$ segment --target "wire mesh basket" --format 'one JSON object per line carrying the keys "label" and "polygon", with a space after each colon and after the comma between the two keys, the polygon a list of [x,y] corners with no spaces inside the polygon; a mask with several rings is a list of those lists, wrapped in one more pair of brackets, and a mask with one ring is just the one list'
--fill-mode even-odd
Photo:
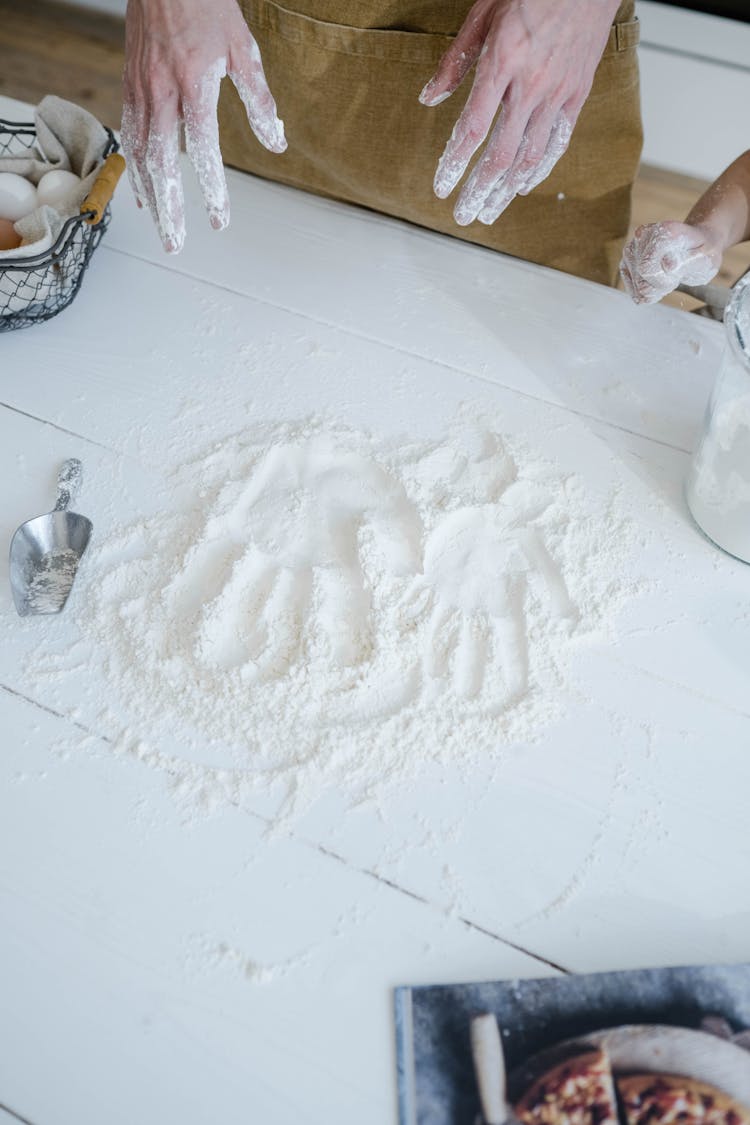
{"label": "wire mesh basket", "polygon": [[[77,294],[92,254],[103,237],[110,220],[109,202],[124,165],[122,157],[116,154],[119,147],[111,130],[107,129],[107,139],[102,154],[102,165],[95,183],[81,207],[81,213],[66,220],[53,245],[37,255],[12,257],[4,255],[0,261],[0,332],[25,327],[51,318],[67,307]],[[33,149],[36,139],[36,130],[33,123],[18,123],[0,119],[0,157],[25,155]]]}

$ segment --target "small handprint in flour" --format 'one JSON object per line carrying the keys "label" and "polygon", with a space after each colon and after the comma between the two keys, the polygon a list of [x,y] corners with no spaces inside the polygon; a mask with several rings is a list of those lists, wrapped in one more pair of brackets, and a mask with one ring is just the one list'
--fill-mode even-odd
{"label": "small handprint in flour", "polygon": [[543,596],[551,617],[572,618],[575,614],[562,574],[545,545],[542,531],[534,523],[551,504],[551,497],[533,482],[515,481],[495,503],[461,507],[442,518],[426,541],[423,574],[412,582],[400,610],[405,628],[425,626],[423,646],[423,670],[426,680],[444,689],[450,684],[456,695],[465,699],[481,698],[489,706],[501,709],[522,698],[529,687],[529,598]]}
{"label": "small handprint in flour", "polygon": [[188,551],[183,568],[169,589],[176,613],[196,613],[196,649],[206,666],[241,669],[245,677],[271,679],[287,674],[304,644],[327,653],[340,666],[358,664],[371,651],[371,595],[365,567],[367,551],[374,552],[394,575],[414,574],[419,568],[421,521],[400,483],[379,466],[361,454],[340,448],[330,436],[315,433],[306,441],[276,444],[222,489],[199,542]]}

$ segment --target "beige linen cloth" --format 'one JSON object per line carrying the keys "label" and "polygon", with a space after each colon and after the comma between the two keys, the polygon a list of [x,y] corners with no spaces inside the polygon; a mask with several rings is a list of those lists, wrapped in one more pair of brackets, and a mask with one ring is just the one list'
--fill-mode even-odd
{"label": "beige linen cloth", "polygon": [[471,8],[471,0],[289,0],[288,7],[270,0],[239,0],[249,26],[258,41],[266,73],[286,129],[290,149],[281,156],[268,153],[253,136],[237,94],[225,81],[220,104],[222,150],[226,163],[264,177],[383,212],[450,235],[607,284],[614,284],[630,216],[630,198],[642,144],[637,55],[638,29],[633,0],[623,0],[569,149],[546,180],[527,197],[517,197],[494,225],[459,228],[452,218],[453,199],[438,200],[431,189],[435,167],[471,87],[471,74],[455,94],[437,107],[425,108],[417,96]]}
{"label": "beige linen cloth", "polygon": [[99,121],[85,109],[54,95],[48,95],[40,102],[33,115],[37,135],[34,147],[25,155],[0,157],[0,172],[14,172],[37,184],[44,174],[54,169],[71,171],[82,179],[67,196],[62,198],[58,207],[42,206],[17,222],[14,227],[24,240],[24,245],[14,251],[0,252],[0,268],[3,256],[18,258],[36,255],[53,245],[65,220],[78,213],[81,204],[90,191],[102,162],[109,135]]}

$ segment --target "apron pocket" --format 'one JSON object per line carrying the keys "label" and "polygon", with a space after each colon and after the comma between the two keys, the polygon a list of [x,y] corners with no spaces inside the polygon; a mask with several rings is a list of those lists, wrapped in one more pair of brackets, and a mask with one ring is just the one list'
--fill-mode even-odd
{"label": "apron pocket", "polygon": [[253,34],[262,30],[282,38],[291,44],[304,45],[311,49],[367,59],[416,64],[436,62],[451,43],[452,36],[420,32],[359,28],[343,24],[320,21],[285,8],[271,0],[241,0],[241,6]]}

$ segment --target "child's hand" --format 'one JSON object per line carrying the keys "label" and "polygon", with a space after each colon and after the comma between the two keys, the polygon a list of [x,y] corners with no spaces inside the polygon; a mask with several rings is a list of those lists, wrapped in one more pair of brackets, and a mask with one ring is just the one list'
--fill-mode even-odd
{"label": "child's hand", "polygon": [[667,221],[639,227],[631,241],[625,248],[620,266],[620,273],[626,290],[636,303],[655,303],[682,283],[699,286],[708,283],[720,269],[722,255],[722,245],[707,226],[693,225],[675,221]]}

